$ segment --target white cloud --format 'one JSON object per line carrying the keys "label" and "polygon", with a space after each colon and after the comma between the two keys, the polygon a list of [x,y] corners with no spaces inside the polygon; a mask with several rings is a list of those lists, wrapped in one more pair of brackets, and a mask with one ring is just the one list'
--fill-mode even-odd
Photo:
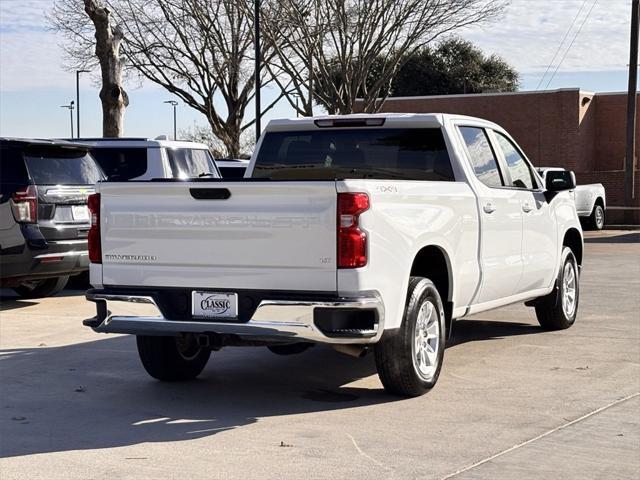
{"label": "white cloud", "polygon": [[516,67],[521,73],[544,72],[551,61],[563,37],[583,4],[585,4],[554,63],[554,69],[585,18],[586,22],[558,71],[601,71],[624,70],[628,61],[628,48],[630,23],[631,0],[598,0],[587,19],[587,15],[595,0],[520,0],[513,0],[502,18],[488,26],[470,28],[460,33],[463,37],[477,44],[488,53],[497,53]]}
{"label": "white cloud", "polygon": [[[73,74],[63,70],[63,52],[59,45],[61,38],[47,29],[45,14],[52,6],[52,0],[0,0],[0,90],[22,90],[34,88],[45,88],[68,87],[73,81]],[[488,53],[496,53],[502,56],[522,73],[544,72],[564,34],[584,0],[513,0],[503,18],[487,26],[469,28],[459,34],[477,44]],[[631,0],[599,0],[562,65],[559,71],[595,71],[624,70],[628,60],[629,17]],[[566,48],[594,0],[588,0],[565,44]]]}
{"label": "white cloud", "polygon": [[72,74],[62,69],[63,57],[63,51],[59,44],[59,39],[56,34],[48,30],[45,14],[52,6],[52,0],[0,0],[0,90],[20,90],[33,88],[60,87],[69,86],[72,81]]}

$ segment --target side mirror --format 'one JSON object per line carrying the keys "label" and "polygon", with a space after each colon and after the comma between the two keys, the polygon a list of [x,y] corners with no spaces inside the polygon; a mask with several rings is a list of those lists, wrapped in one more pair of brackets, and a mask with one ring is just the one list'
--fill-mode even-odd
{"label": "side mirror", "polygon": [[551,170],[546,172],[545,187],[548,192],[558,192],[568,190],[572,190],[576,188],[576,178],[573,171],[564,170],[562,171]]}

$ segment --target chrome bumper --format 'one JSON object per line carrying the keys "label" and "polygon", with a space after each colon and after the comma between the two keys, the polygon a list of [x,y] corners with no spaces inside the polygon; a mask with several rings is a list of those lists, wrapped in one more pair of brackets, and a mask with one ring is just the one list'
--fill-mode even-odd
{"label": "chrome bumper", "polygon": [[[375,343],[379,340],[383,330],[384,310],[382,301],[378,295],[373,293],[355,298],[340,298],[335,301],[262,300],[251,317],[247,322],[206,320],[174,320],[166,319],[152,296],[112,294],[104,293],[86,293],[87,300],[97,303],[98,315],[82,322],[98,333],[116,333],[150,335],[176,335],[180,333],[221,334],[229,334],[238,335],[248,339],[308,341],[335,344]],[[356,331],[338,336],[324,334],[314,321],[314,313],[316,308],[355,310],[374,310],[376,321],[372,329]]]}

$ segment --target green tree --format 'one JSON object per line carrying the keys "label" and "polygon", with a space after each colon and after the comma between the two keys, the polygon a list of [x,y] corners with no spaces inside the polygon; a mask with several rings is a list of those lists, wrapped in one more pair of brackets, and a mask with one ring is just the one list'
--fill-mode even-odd
{"label": "green tree", "polygon": [[519,73],[503,59],[497,55],[486,56],[483,51],[470,42],[457,38],[451,38],[434,47],[427,46],[408,56],[391,83],[391,96],[409,96],[454,94],[492,92],[507,92],[516,91],[519,86]]}

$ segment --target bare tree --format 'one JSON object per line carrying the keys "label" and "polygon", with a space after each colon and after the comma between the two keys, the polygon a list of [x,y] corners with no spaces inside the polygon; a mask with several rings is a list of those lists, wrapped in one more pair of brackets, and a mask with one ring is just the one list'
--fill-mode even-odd
{"label": "bare tree", "polygon": [[[221,142],[219,138],[214,135],[208,126],[193,124],[195,125],[180,130],[178,135],[180,139],[206,144],[213,155],[215,159],[223,159],[227,158],[225,145]],[[250,158],[255,144],[255,135],[253,130],[249,129],[244,132],[241,137],[240,148],[240,154],[237,158],[243,159]]]}
{"label": "bare tree", "polygon": [[56,4],[49,18],[52,23],[72,36],[74,41],[69,43],[66,49],[68,66],[72,70],[82,68],[99,66],[101,71],[101,87],[100,94],[103,116],[103,137],[118,137],[123,135],[124,113],[129,102],[127,93],[123,87],[123,69],[124,63],[121,57],[121,48],[124,34],[115,21],[111,9],[99,0],[67,0]]}
{"label": "bare tree", "polygon": [[[506,0],[266,0],[263,9],[263,31],[276,54],[267,67],[279,84],[291,106],[303,115],[312,115],[314,100],[332,113],[353,113],[357,97],[362,99],[361,109],[366,112],[377,112],[387,96],[394,76],[408,55],[442,35],[466,26],[484,22],[497,16],[504,6]],[[371,67],[376,64],[375,81],[371,81]]]}
{"label": "bare tree", "polygon": [[[227,155],[234,158],[240,155],[241,135],[255,121],[244,122],[245,112],[254,95],[253,28],[253,16],[251,10],[246,8],[246,0],[104,0],[112,9],[124,38],[122,50],[130,69],[137,74],[163,87],[180,98],[188,105],[205,115],[214,135],[224,143]],[[78,0],[56,0],[52,17],[54,26],[65,33],[70,41],[87,42],[83,24],[74,22],[55,12],[64,12],[74,8]],[[79,51],[79,47],[67,47],[67,53],[78,62],[86,61],[86,51]],[[267,45],[262,56],[267,61],[271,60],[273,49]],[[262,111],[270,109],[280,98],[277,98]]]}

